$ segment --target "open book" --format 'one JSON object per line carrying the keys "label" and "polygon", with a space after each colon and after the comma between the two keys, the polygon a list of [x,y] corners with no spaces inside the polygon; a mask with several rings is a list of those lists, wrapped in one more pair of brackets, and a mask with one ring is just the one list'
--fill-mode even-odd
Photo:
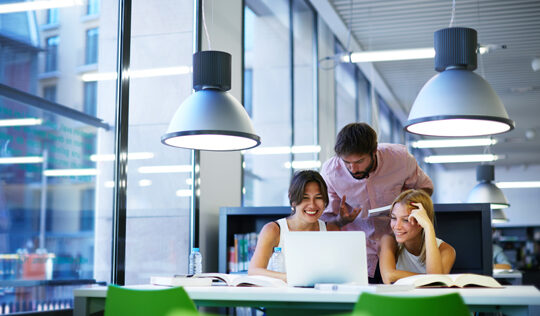
{"label": "open book", "polygon": [[210,273],[201,273],[203,274],[187,275],[177,275],[173,277],[152,277],[150,283],[155,285],[174,286],[209,286],[213,283],[224,283],[228,286],[250,286],[273,287],[288,287],[287,283],[279,279],[265,276],[240,274]]}
{"label": "open book", "polygon": [[382,216],[388,216],[390,210],[392,206],[393,205],[387,205],[385,206],[373,209],[368,210],[368,215],[369,217]]}
{"label": "open book", "polygon": [[478,286],[483,287],[502,288],[503,286],[492,277],[478,274],[421,274],[403,278],[398,280],[394,284],[398,285],[411,284],[415,287],[472,287]]}

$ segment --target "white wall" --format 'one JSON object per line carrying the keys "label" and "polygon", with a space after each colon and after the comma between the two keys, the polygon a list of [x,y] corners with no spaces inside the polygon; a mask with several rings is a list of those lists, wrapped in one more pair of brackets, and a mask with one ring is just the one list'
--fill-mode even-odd
{"label": "white wall", "polygon": [[[466,202],[468,194],[476,184],[476,168],[469,168],[458,170],[436,170],[433,177],[435,187],[434,196],[435,203],[455,203]],[[502,224],[498,224],[495,226],[540,226],[540,188],[533,189],[502,189],[511,206],[504,211],[510,222]],[[538,181],[540,178],[540,165],[534,165],[530,166],[516,166],[512,167],[498,166],[495,167],[495,182],[510,181]]]}

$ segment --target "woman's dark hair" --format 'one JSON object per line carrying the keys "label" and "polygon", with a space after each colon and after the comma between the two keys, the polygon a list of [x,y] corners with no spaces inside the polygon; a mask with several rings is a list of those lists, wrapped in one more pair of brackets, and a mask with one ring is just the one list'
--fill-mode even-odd
{"label": "woman's dark hair", "polygon": [[336,155],[340,157],[352,154],[371,154],[375,152],[377,148],[377,134],[367,123],[350,123],[342,128],[337,136],[336,143],[334,148]]}
{"label": "woman's dark hair", "polygon": [[301,203],[304,195],[305,189],[306,184],[310,182],[314,182],[318,184],[321,192],[325,207],[328,205],[329,201],[327,186],[323,178],[317,171],[309,170],[303,170],[295,173],[292,178],[289,188],[288,195],[291,207],[292,205],[294,214],[294,205],[297,205]]}

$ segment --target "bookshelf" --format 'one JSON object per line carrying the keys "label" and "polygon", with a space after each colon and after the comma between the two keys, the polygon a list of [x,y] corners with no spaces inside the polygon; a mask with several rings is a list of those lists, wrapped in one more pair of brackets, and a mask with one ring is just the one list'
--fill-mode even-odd
{"label": "bookshelf", "polygon": [[262,228],[266,223],[288,216],[291,212],[290,206],[276,206],[274,207],[221,207],[219,215],[218,260],[218,269],[220,273],[227,273],[228,255],[228,251],[229,247],[234,246],[234,234],[245,234],[253,232],[259,233]]}

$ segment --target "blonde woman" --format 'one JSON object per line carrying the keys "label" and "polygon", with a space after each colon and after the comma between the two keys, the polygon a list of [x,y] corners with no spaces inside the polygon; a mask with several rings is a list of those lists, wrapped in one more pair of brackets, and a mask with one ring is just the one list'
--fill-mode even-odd
{"label": "blonde woman", "polygon": [[436,237],[434,226],[434,213],[433,204],[430,197],[423,190],[408,190],[401,193],[393,202],[390,214],[390,225],[394,235],[383,235],[380,244],[380,269],[382,277],[384,283],[389,284],[408,276],[419,274],[445,274],[449,273],[454,263],[456,255],[452,246]]}

